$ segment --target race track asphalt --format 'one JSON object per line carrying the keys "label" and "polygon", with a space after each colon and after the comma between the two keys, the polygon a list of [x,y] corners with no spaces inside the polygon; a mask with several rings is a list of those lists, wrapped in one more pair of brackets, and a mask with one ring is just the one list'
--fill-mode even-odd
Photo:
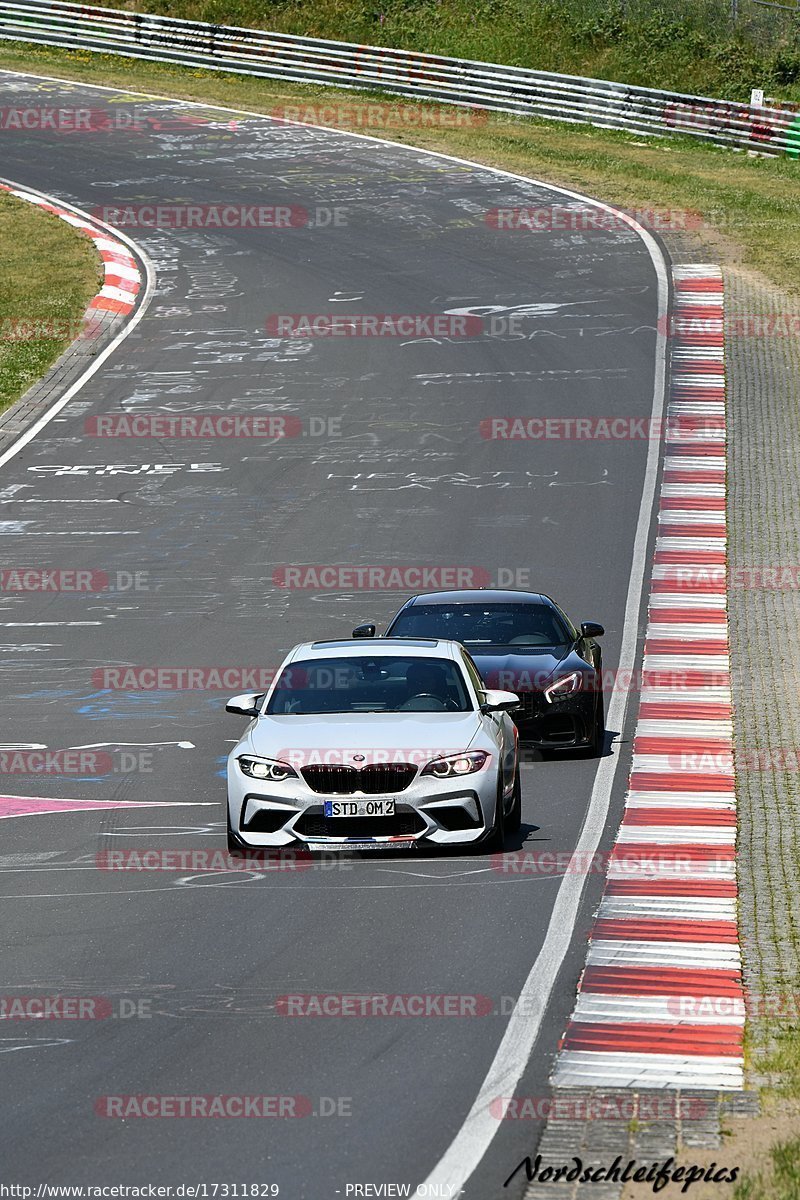
{"label": "race track asphalt", "polygon": [[[7,130],[0,134],[2,175],[91,211],[142,205],[295,205],[308,211],[312,224],[288,229],[125,229],[154,262],[158,285],[141,324],[58,417],[1,470],[3,567],[92,568],[134,586],[85,594],[3,593],[1,627],[3,744],[66,748],[108,742],[104,772],[61,776],[5,775],[6,794],[169,805],[35,815],[0,822],[5,996],[65,995],[129,1000],[140,1017],[9,1022],[0,1029],[3,1175],[26,1183],[277,1183],[285,1200],[335,1200],[349,1184],[423,1181],[454,1138],[485,1077],[514,1001],[542,944],[560,876],[503,873],[483,855],[349,856],[305,870],[216,874],[102,871],[98,850],[224,847],[222,763],[242,724],[224,714],[225,690],[126,690],[105,686],[109,667],[273,667],[298,640],[345,636],[360,620],[386,621],[409,591],[283,588],[276,570],[288,565],[464,566],[490,581],[547,591],[577,620],[603,621],[605,665],[616,666],[648,447],[647,439],[502,441],[481,437],[480,422],[496,416],[649,417],[653,396],[658,292],[652,258],[633,229],[497,230],[485,216],[499,206],[549,210],[566,202],[556,191],[415,151],[253,117],[205,116],[199,109],[0,73],[0,105],[135,111],[138,127],[82,133]],[[507,849],[570,851],[585,816],[598,761],[564,757],[523,767],[523,830]],[[305,431],[292,439],[143,440],[87,436],[86,418],[116,413],[296,414]],[[467,337],[278,339],[265,332],[270,313],[463,313],[484,317],[484,331]],[[306,1096],[315,1114],[293,1119],[121,1119],[96,1115],[100,1096],[212,1094]],[[290,992],[490,996],[493,1012],[478,1016],[289,1018],[275,1001]],[[602,878],[590,876],[569,952],[517,1094],[547,1098],[549,1068],[570,1011]],[[538,1138],[539,1121],[504,1121],[464,1195],[479,1200],[522,1192],[501,1183]],[[605,847],[619,819],[626,762],[625,729],[608,737],[618,768]]]}

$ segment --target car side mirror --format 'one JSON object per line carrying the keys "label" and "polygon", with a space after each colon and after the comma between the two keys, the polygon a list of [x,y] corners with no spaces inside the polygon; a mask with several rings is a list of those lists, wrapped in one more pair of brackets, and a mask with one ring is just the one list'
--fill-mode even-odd
{"label": "car side mirror", "polygon": [[257,694],[249,693],[247,694],[241,694],[233,697],[226,703],[225,711],[232,714],[253,717],[258,717],[261,705],[264,699],[264,694]]}
{"label": "car side mirror", "polygon": [[594,638],[603,636],[605,632],[604,628],[601,624],[594,622],[583,622],[580,627],[582,637],[587,638]]}
{"label": "car side mirror", "polygon": [[375,637],[376,631],[376,624],[366,623],[358,626],[353,629],[352,634],[352,638],[371,638]]}
{"label": "car side mirror", "polygon": [[511,692],[500,690],[487,690],[484,694],[484,700],[480,705],[481,712],[486,713],[502,711],[503,712],[512,712],[522,707],[518,696]]}

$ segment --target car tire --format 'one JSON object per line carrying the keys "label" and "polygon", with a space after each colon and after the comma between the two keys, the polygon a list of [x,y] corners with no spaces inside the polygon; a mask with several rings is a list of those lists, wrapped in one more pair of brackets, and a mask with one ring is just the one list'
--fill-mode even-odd
{"label": "car tire", "polygon": [[521,781],[519,763],[515,769],[514,784],[511,809],[505,817],[505,829],[507,833],[517,833],[521,826]]}
{"label": "car tire", "polygon": [[506,822],[503,801],[502,778],[498,786],[497,800],[495,807],[495,816],[493,828],[481,847],[483,851],[490,853],[499,853],[503,851],[505,842]]}
{"label": "car tire", "polygon": [[605,745],[605,736],[604,699],[602,691],[599,695],[595,715],[592,740],[587,748],[586,755],[591,758],[602,756]]}

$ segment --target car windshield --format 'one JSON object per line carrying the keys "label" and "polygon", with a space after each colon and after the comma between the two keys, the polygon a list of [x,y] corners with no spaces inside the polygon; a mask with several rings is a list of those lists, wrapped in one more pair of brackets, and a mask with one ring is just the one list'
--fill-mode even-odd
{"label": "car windshield", "polygon": [[394,712],[469,712],[474,708],[461,670],[454,661],[432,657],[381,654],[366,656],[319,658],[293,663],[280,674],[265,711],[270,715]]}
{"label": "car windshield", "polygon": [[390,636],[422,636],[453,640],[470,647],[485,645],[504,646],[554,647],[568,644],[572,639],[564,623],[554,608],[541,602],[515,603],[416,604],[402,611],[391,626]]}

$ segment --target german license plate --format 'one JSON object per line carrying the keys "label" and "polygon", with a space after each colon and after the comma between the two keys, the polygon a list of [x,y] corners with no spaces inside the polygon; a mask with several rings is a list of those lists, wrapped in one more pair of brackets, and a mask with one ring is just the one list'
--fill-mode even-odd
{"label": "german license plate", "polygon": [[355,799],[357,800],[324,801],[324,814],[326,818],[373,817],[395,816],[395,801],[391,799]]}

